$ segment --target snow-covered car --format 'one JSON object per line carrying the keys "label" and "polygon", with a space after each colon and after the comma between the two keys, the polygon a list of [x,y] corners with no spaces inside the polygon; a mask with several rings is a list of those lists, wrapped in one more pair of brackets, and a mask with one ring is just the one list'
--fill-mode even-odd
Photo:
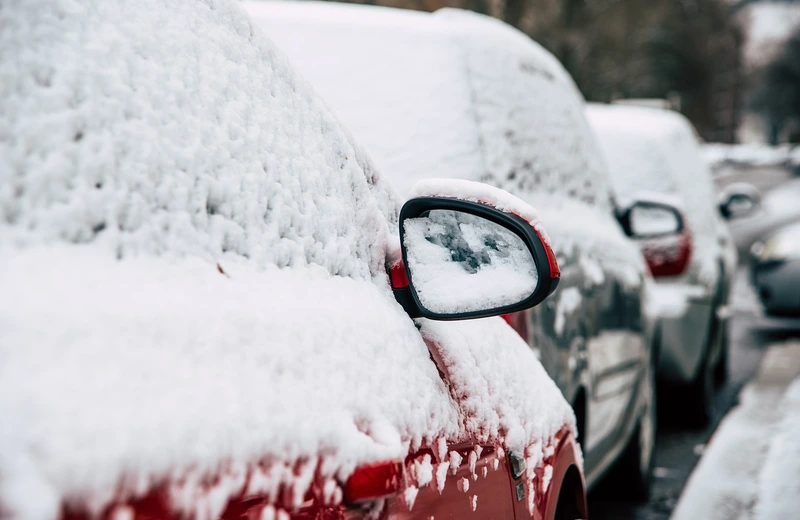
{"label": "snow-covered car", "polygon": [[518,31],[497,20],[465,11],[446,9],[430,14],[386,8],[310,2],[245,2],[246,9],[285,51],[374,157],[379,167],[402,193],[409,193],[418,180],[431,177],[477,180],[505,189],[535,206],[551,236],[562,274],[558,292],[546,303],[528,313],[506,316],[541,360],[575,410],[589,488],[616,465],[618,489],[638,496],[647,492],[651,472],[655,430],[651,319],[646,314],[646,266],[637,245],[625,236],[615,216],[606,167],[583,115],[583,99],[568,74],[552,55]]}
{"label": "snow-covered car", "polygon": [[500,317],[468,321],[443,321],[495,315],[535,305],[554,291],[560,272],[541,224],[531,206],[495,187],[452,180],[420,184],[404,206],[351,135],[238,4],[227,0],[176,2],[124,0],[79,3],[55,0],[3,4],[0,39],[0,250],[0,517],[13,519],[158,518],[237,519],[586,518],[586,502],[574,413],[527,345]]}
{"label": "snow-covered car", "polygon": [[721,216],[716,194],[708,168],[702,157],[690,123],[677,112],[648,108],[590,104],[586,113],[608,160],[617,192],[621,198],[642,200],[649,198],[661,203],[660,216],[650,215],[653,224],[669,227],[670,218],[682,230],[679,236],[662,237],[658,232],[640,242],[657,283],[657,311],[660,317],[660,336],[659,375],[668,383],[678,384],[669,395],[675,397],[687,419],[699,423],[707,421],[712,413],[715,382],[724,379],[727,370],[729,297],[737,260],[737,254],[731,235]]}
{"label": "snow-covered car", "polygon": [[765,239],[755,243],[751,250],[751,259],[750,266],[752,283],[767,313],[773,315],[788,315],[793,316],[800,315],[800,223],[794,223],[781,228]]}
{"label": "snow-covered car", "polygon": [[740,255],[746,256],[754,244],[789,224],[800,221],[800,179],[791,179],[761,194],[754,186],[744,183],[734,183],[724,188],[721,193],[721,209],[729,218],[728,224]]}

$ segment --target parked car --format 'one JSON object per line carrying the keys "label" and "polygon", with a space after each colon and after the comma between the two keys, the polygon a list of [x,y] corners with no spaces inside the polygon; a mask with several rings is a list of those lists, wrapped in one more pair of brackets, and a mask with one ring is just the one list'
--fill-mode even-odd
{"label": "parked car", "polygon": [[776,316],[795,316],[800,315],[800,223],[795,223],[783,227],[765,239],[754,244],[751,251],[751,260],[750,267],[752,283],[767,313]]}
{"label": "parked car", "polygon": [[402,193],[413,193],[413,184],[430,176],[477,180],[508,190],[536,207],[549,232],[562,274],[557,294],[528,314],[506,317],[527,341],[575,410],[589,488],[614,466],[619,470],[615,480],[620,491],[641,496],[647,492],[652,466],[655,430],[655,391],[652,383],[653,321],[645,312],[647,271],[638,246],[626,237],[615,215],[606,168],[583,115],[583,99],[568,74],[552,55],[518,31],[495,19],[463,11],[444,9],[431,14],[385,8],[309,2],[295,3],[244,3],[258,25],[265,28],[371,152],[379,166]]}
{"label": "parked car", "polygon": [[729,226],[734,237],[740,255],[747,259],[751,247],[757,242],[793,222],[800,222],[800,179],[791,179],[762,194],[758,189],[746,183],[735,183],[722,190],[721,197],[721,202],[725,207],[726,212],[732,207],[729,218]]}
{"label": "parked car", "polygon": [[608,159],[617,194],[623,198],[652,198],[656,208],[650,218],[654,223],[665,222],[668,228],[671,213],[664,203],[679,209],[682,232],[679,237],[664,238],[658,230],[640,242],[658,286],[661,319],[660,338],[659,374],[665,381],[676,383],[682,411],[693,421],[702,424],[709,419],[713,408],[714,382],[724,379],[727,371],[729,298],[737,257],[732,238],[719,212],[747,212],[736,195],[720,208],[708,168],[703,160],[690,123],[677,112],[661,109],[590,104],[587,109],[587,116]]}
{"label": "parked car", "polygon": [[528,346],[500,318],[444,323],[517,311],[543,301],[556,288],[560,270],[533,208],[505,192],[482,184],[451,181],[422,184],[404,206],[351,135],[234,1],[152,2],[113,0],[99,8],[54,0],[47,9],[25,2],[4,6],[0,68],[9,73],[0,86],[0,287],[0,517],[49,519],[120,518],[274,519],[586,518],[586,501],[573,412]]}

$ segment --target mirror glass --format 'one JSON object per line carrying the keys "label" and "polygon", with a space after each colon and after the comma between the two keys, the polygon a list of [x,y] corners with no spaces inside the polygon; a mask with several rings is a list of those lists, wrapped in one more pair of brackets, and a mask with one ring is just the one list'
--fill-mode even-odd
{"label": "mirror glass", "polygon": [[532,254],[523,240],[511,230],[493,222],[471,214],[452,210],[432,210],[423,217],[405,219],[403,239],[407,257],[407,264],[415,291],[422,306],[433,313],[450,314],[489,310],[520,303],[533,294],[538,284],[538,274]]}
{"label": "mirror glass", "polygon": [[673,210],[666,207],[651,205],[646,205],[636,204],[631,209],[629,219],[630,230],[634,236],[646,237],[677,233],[680,228],[680,220],[678,214]]}
{"label": "mirror glass", "polygon": [[752,213],[758,208],[755,200],[746,194],[738,193],[730,196],[730,197],[726,205],[727,215],[729,217],[740,217],[748,215]]}

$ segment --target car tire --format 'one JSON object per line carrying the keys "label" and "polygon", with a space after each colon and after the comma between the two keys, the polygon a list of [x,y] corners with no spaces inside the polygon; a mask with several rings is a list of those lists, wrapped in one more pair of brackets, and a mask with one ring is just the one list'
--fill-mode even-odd
{"label": "car tire", "polygon": [[729,348],[729,337],[727,323],[720,325],[720,351],[718,360],[714,370],[714,378],[716,386],[719,387],[723,385],[728,380],[729,370],[728,364]]}
{"label": "car tire", "polygon": [[642,413],[635,430],[626,448],[607,482],[613,482],[616,493],[623,499],[634,501],[646,501],[649,497],[653,471],[657,422],[657,388],[655,376],[655,368],[651,363],[647,375],[643,380],[647,387],[645,391],[645,409]]}
{"label": "car tire", "polygon": [[687,422],[687,426],[695,428],[701,428],[706,426],[713,416],[715,405],[714,401],[716,385],[715,384],[715,368],[711,363],[708,354],[707,354],[694,380],[683,388],[681,394],[679,403],[685,403],[685,417]]}

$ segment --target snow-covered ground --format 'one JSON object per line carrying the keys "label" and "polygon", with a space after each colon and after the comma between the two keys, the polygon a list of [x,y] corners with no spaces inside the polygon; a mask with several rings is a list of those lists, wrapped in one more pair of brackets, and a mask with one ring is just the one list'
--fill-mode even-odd
{"label": "snow-covered ground", "polygon": [[775,146],[754,143],[738,145],[732,145],[720,143],[710,143],[702,145],[703,156],[714,173],[724,173],[723,165],[729,164],[747,166],[766,166],[783,165],[796,156],[800,154],[800,148],[793,150],[789,145]]}
{"label": "snow-covered ground", "polygon": [[739,405],[723,420],[691,477],[672,516],[672,520],[730,520],[767,520],[796,518],[800,507],[800,342],[795,341],[771,346],[766,353],[756,378],[741,392]]}

